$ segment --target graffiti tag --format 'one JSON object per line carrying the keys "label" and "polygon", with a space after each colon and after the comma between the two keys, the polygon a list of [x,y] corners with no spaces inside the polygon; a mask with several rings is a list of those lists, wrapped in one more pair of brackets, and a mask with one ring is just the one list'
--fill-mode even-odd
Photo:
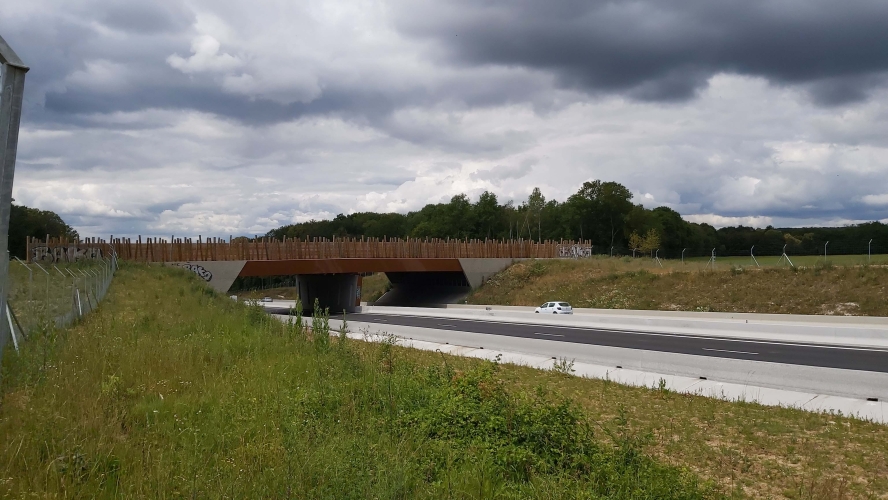
{"label": "graffiti tag", "polygon": [[592,245],[558,245],[557,249],[559,257],[564,258],[587,258],[592,256]]}
{"label": "graffiti tag", "polygon": [[74,262],[82,260],[97,260],[103,258],[102,248],[96,247],[82,247],[75,245],[57,246],[51,247],[43,246],[39,246],[31,248],[31,262],[46,263]]}
{"label": "graffiti tag", "polygon": [[188,270],[194,273],[204,280],[208,282],[212,280],[213,274],[202,266],[197,264],[185,263],[176,263],[172,265],[174,265]]}

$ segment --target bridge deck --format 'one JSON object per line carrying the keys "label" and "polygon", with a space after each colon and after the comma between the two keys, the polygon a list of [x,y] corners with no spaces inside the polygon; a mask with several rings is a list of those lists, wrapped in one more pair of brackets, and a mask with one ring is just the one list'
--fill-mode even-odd
{"label": "bridge deck", "polygon": [[591,245],[587,242],[508,240],[394,239],[348,238],[329,240],[321,238],[276,240],[269,238],[230,238],[226,240],[219,238],[196,239],[186,238],[116,238],[106,240],[91,238],[76,241],[54,238],[43,241],[28,238],[28,261],[47,262],[71,261],[106,256],[114,251],[120,259],[147,262],[235,261],[279,261],[333,259],[447,259],[470,258],[550,258],[572,256],[578,251],[591,253]]}

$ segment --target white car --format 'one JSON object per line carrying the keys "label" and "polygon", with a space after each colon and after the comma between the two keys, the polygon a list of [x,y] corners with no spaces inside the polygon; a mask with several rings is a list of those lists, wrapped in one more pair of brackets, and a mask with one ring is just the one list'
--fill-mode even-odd
{"label": "white car", "polygon": [[572,308],[570,304],[566,302],[548,302],[535,309],[535,313],[569,314],[572,314]]}

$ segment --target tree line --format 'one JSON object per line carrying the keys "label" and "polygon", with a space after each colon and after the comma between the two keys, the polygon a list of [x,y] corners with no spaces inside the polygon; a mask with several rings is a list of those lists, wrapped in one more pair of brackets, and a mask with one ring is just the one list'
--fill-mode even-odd
{"label": "tree line", "polygon": [[265,236],[277,239],[318,237],[423,238],[567,240],[587,240],[592,242],[594,253],[622,255],[643,254],[658,251],[661,257],[677,257],[686,249],[686,256],[708,255],[714,248],[718,255],[747,255],[754,245],[756,255],[781,255],[785,244],[788,254],[821,254],[827,241],[829,254],[866,254],[868,241],[872,239],[872,253],[888,253],[888,226],[879,222],[832,228],[754,228],[741,226],[716,229],[708,224],[685,221],[679,213],[667,207],[647,208],[632,201],[633,194],[620,183],[596,180],[583,183],[578,191],[563,201],[546,198],[538,187],[527,198],[516,205],[512,200],[501,204],[496,194],[486,191],[473,201],[465,194],[454,195],[448,203],[428,204],[419,210],[405,214],[364,212],[338,215],[331,220],[316,220],[284,226],[268,232]]}
{"label": "tree line", "polygon": [[[779,228],[725,227],[716,230],[712,225],[687,222],[675,211],[667,207],[647,208],[632,201],[632,193],[622,184],[597,180],[584,183],[578,191],[563,201],[547,199],[537,187],[525,200],[517,204],[512,201],[501,203],[494,193],[484,192],[474,201],[464,194],[453,196],[448,203],[429,204],[408,214],[364,212],[338,215],[331,220],[314,220],[273,229],[264,236],[277,239],[320,237],[331,239],[335,237],[492,239],[514,239],[592,241],[594,254],[643,255],[658,251],[660,257],[677,258],[685,251],[685,257],[707,255],[714,249],[718,255],[748,255],[753,246],[755,255],[780,255],[785,247],[789,255],[845,254],[888,253],[888,225],[876,221],[840,227]],[[11,208],[9,236],[9,252],[13,256],[25,259],[27,236],[43,239],[47,236],[77,239],[79,234],[55,212],[13,204]]]}
{"label": "tree line", "polygon": [[25,259],[27,250],[27,237],[44,239],[48,236],[53,237],[66,237],[70,239],[78,239],[78,232],[71,227],[55,212],[13,204],[11,207],[8,244],[8,249],[11,256]]}

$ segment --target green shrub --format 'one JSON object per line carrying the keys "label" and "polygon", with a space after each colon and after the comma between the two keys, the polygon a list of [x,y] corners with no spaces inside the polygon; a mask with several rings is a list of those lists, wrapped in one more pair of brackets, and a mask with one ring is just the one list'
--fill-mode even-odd
{"label": "green shrub", "polygon": [[413,429],[430,445],[430,458],[446,456],[440,450],[448,449],[450,461],[437,463],[437,469],[487,461],[493,473],[521,483],[526,483],[536,477],[569,478],[578,492],[608,498],[707,498],[714,493],[699,486],[695,479],[676,469],[661,465],[642,453],[643,439],[636,438],[627,428],[625,415],[619,420],[615,431],[603,430],[613,440],[614,446],[603,446],[595,437],[590,423],[575,404],[568,400],[551,400],[541,388],[531,394],[510,392],[499,375],[499,364],[492,362],[485,362],[469,371],[450,375],[440,370],[432,369],[425,378],[434,389],[428,403],[400,417],[399,427]]}

